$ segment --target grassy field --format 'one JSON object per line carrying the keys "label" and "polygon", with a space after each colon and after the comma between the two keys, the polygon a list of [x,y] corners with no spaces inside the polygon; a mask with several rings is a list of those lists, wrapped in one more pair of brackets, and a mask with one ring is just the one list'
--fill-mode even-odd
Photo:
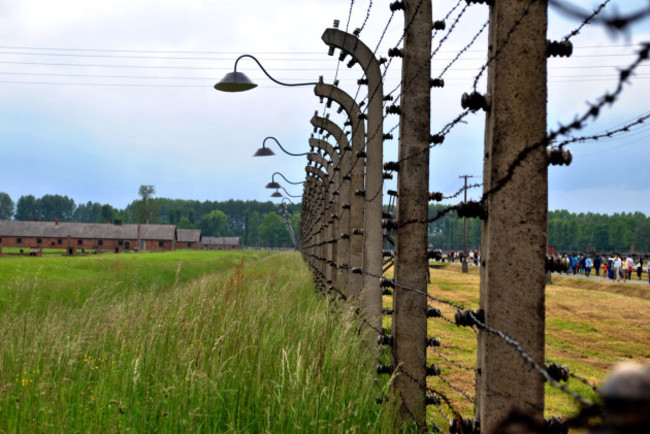
{"label": "grassy field", "polygon": [[[553,284],[546,287],[546,358],[554,362],[568,365],[572,372],[597,385],[604,379],[611,368],[617,361],[636,361],[642,363],[650,363],[650,316],[646,314],[650,308],[650,286],[626,284],[604,281],[598,282],[566,277],[553,276]],[[440,319],[428,319],[428,335],[441,338],[441,347],[427,350],[429,362],[441,367],[441,377],[428,377],[429,387],[441,391],[454,401],[455,409],[465,417],[472,417],[473,405],[466,397],[475,398],[475,372],[471,368],[476,366],[476,333],[471,329],[450,324]],[[461,274],[460,265],[446,265],[443,269],[431,270],[432,283],[428,290],[430,294],[462,304],[467,308],[475,309],[479,307],[479,279],[478,268],[471,268],[468,274]],[[546,417],[557,415],[569,416],[575,413],[578,407],[573,399],[564,393],[546,385]],[[435,407],[428,407],[428,420],[444,427],[448,425],[445,418],[453,416],[453,411],[444,405],[441,409],[445,416]],[[590,388],[574,378],[569,378],[568,387],[586,397],[593,398],[595,393]],[[440,309],[447,318],[453,319],[455,310],[444,305],[432,302],[432,306]],[[392,298],[384,296],[384,305],[391,308]],[[390,319],[386,318],[384,327],[390,327]],[[458,367],[454,362],[466,368]]]}
{"label": "grassy field", "polygon": [[[374,375],[375,356],[358,337],[359,323],[350,313],[315,293],[311,277],[297,253],[176,251],[167,253],[94,255],[83,257],[0,257],[0,432],[151,432],[298,432],[392,432],[395,406],[375,404],[376,397],[388,394],[388,378]],[[615,362],[625,360],[650,363],[650,288],[646,286],[584,280],[554,276],[554,284],[547,287],[547,359],[569,366],[572,372],[598,385]],[[476,334],[471,328],[457,327],[440,319],[429,319],[429,336],[441,337],[442,347],[429,350],[429,362],[441,368],[441,377],[429,377],[429,386],[451,398],[452,406],[428,407],[429,424],[446,427],[454,411],[471,418],[476,364]],[[474,309],[478,307],[478,269],[462,274],[458,264],[431,271],[430,293]],[[574,414],[577,407],[571,398],[547,385],[546,416]],[[593,390],[571,377],[568,387],[591,398]],[[455,311],[443,305],[431,304],[452,319]],[[393,300],[386,296],[383,303],[389,308]]]}
{"label": "grassy field", "polygon": [[388,379],[376,380],[374,356],[357,337],[358,324],[354,316],[315,293],[310,276],[298,254],[271,254],[264,252],[204,252],[184,251],[152,254],[46,258],[0,257],[0,432],[376,432],[390,432],[395,415],[390,405],[378,406],[374,399],[386,393]]}

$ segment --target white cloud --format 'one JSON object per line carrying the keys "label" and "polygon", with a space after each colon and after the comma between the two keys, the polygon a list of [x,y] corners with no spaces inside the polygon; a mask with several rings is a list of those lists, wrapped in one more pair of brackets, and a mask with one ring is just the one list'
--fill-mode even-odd
{"label": "white cloud", "polygon": [[[294,181],[304,176],[304,161],[279,154],[265,161],[250,157],[266,136],[276,136],[285,147],[296,152],[307,149],[312,112],[323,110],[309,87],[287,89],[271,83],[251,60],[243,59],[238,68],[261,85],[254,92],[222,95],[211,86],[232,68],[238,54],[255,53],[274,77],[287,82],[316,81],[321,74],[331,83],[337,67],[336,57],[329,57],[320,35],[337,18],[345,28],[350,1],[240,0],[94,0],[22,0],[0,3],[0,63],[0,71],[0,82],[32,82],[61,84],[0,84],[0,144],[10,158],[0,160],[0,182],[16,201],[23,194],[61,193],[80,201],[95,200],[122,207],[136,196],[138,184],[155,184],[160,195],[202,199],[234,197],[264,199],[269,197],[263,186],[277,169]],[[616,77],[584,77],[592,73],[612,74],[613,68],[592,71],[575,66],[624,65],[630,58],[610,55],[630,48],[590,48],[650,39],[643,26],[637,26],[629,39],[612,39],[601,29],[588,28],[576,38],[575,58],[552,60],[550,75],[574,75],[578,78],[552,78],[549,87],[549,128],[570,120],[592,100],[616,83]],[[620,188],[629,188],[627,178],[645,193],[650,182],[644,162],[649,160],[644,142],[627,146],[631,156],[617,152],[603,160],[586,155],[601,150],[601,145],[579,144],[572,146],[577,159],[570,168],[551,169],[551,189],[572,189],[595,173],[603,179],[620,179]],[[453,194],[460,185],[459,174],[481,175],[484,117],[478,113],[459,126],[431,154],[431,189]],[[485,34],[446,74],[447,87],[432,90],[432,134],[460,112],[460,94],[471,89],[471,79],[487,56]],[[637,78],[612,110],[605,110],[593,129],[614,125],[647,111],[648,77]],[[457,29],[435,58],[433,76],[440,72],[486,20],[487,7],[476,5],[469,7]],[[386,4],[375,2],[361,37],[374,50],[391,14]],[[404,26],[402,12],[395,13],[378,53],[385,58],[388,48],[396,46]],[[356,80],[361,77],[359,66],[348,69],[345,61],[338,70],[341,87],[354,96],[357,91]],[[549,38],[567,34],[577,23],[551,16]],[[368,1],[355,1],[349,31],[364,24]],[[385,92],[394,88],[400,79],[399,60],[394,59],[385,83]],[[436,2],[433,19],[440,19],[458,1],[447,0]],[[394,131],[395,140],[386,143],[386,160],[396,159],[398,130]],[[398,117],[388,116],[385,131],[397,124]],[[334,111],[331,118],[342,124],[345,119]],[[619,206],[634,209],[635,203],[624,200]],[[41,49],[50,48],[109,51],[66,51]],[[104,65],[100,66],[66,66],[53,64]],[[31,47],[40,49],[24,50],[5,47]],[[367,90],[362,87],[358,99],[364,98]],[[624,1],[615,1],[625,11]]]}

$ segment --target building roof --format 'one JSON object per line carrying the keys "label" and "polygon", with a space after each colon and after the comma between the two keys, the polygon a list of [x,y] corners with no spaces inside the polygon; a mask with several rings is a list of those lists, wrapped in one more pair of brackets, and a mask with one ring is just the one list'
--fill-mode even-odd
{"label": "building roof", "polygon": [[201,238],[201,243],[205,245],[239,245],[239,237],[211,237],[207,236]]}
{"label": "building roof", "polygon": [[[140,238],[144,240],[174,240],[176,235],[176,229],[175,225],[165,225],[141,224],[141,234]],[[139,225],[132,225],[137,227]]]}
{"label": "building roof", "polygon": [[140,239],[147,240],[174,240],[175,234],[175,225],[127,224],[121,225],[97,223],[50,222],[38,221],[0,221],[0,236],[59,238],[106,239],[117,239],[138,240],[138,226],[140,226]]}
{"label": "building roof", "polygon": [[201,229],[176,229],[176,238],[178,242],[199,242],[201,238]]}

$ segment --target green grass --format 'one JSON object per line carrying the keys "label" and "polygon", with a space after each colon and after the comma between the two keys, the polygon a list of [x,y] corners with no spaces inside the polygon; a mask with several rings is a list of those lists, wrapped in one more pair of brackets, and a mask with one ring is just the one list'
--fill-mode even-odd
{"label": "green grass", "polygon": [[[374,398],[388,394],[388,379],[375,376],[376,357],[358,337],[359,323],[349,311],[316,294],[309,274],[298,255],[263,252],[215,252],[179,251],[166,253],[93,255],[84,257],[0,257],[0,432],[123,432],[297,432],[389,432],[394,430],[394,404],[378,406]],[[645,314],[650,306],[646,287],[627,287],[609,282],[584,282],[556,277],[546,292],[546,356],[554,362],[568,365],[573,372],[599,385],[617,361],[650,362],[650,318]],[[454,411],[471,418],[473,406],[460,391],[474,398],[475,371],[457,367],[454,362],[470,368],[476,365],[476,332],[438,319],[428,320],[428,335],[442,338],[442,347],[428,350],[428,362],[441,367],[442,377],[429,377],[428,386],[449,396],[453,406],[428,407],[428,421],[445,428]],[[431,271],[429,293],[477,309],[479,278],[476,267],[463,275],[458,264]],[[546,416],[575,414],[578,406],[568,395],[546,385]],[[591,389],[572,378],[567,385],[584,396],[593,397]],[[451,319],[455,309],[431,302]],[[391,297],[384,297],[384,306],[391,307]],[[384,318],[384,327],[390,328],[390,318]]]}
{"label": "green grass", "polygon": [[[23,255],[29,255],[31,248],[29,247],[2,247],[2,254]],[[66,253],[66,248],[42,248],[41,251],[43,255],[61,255]]]}
{"label": "green grass", "polygon": [[0,432],[319,432],[391,432],[394,426],[394,405],[376,405],[375,398],[386,393],[389,379],[376,379],[374,355],[357,336],[359,324],[353,314],[315,293],[309,273],[297,254],[273,254],[254,252],[181,252],[133,255],[104,255],[68,258],[0,258],[0,411]]}
{"label": "green grass", "polygon": [[186,282],[205,274],[231,268],[242,259],[247,262],[269,254],[265,252],[241,252],[233,254],[217,251],[198,251],[184,250],[175,252],[128,254],[108,254],[85,256],[28,257],[16,256],[0,256],[0,313],[9,308],[16,313],[31,309],[42,313],[51,303],[67,305],[71,307],[80,307],[96,293],[106,296],[127,292],[150,291],[152,286],[162,289]]}

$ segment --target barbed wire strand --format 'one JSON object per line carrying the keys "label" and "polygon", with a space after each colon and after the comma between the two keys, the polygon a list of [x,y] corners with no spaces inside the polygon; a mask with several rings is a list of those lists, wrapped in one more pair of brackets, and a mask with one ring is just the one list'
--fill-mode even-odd
{"label": "barbed wire strand", "polygon": [[566,35],[561,39],[567,41],[571,38],[579,34],[583,27],[587,25],[596,15],[598,15],[611,0],[606,0],[598,6],[591,15],[587,16],[578,27]]}

